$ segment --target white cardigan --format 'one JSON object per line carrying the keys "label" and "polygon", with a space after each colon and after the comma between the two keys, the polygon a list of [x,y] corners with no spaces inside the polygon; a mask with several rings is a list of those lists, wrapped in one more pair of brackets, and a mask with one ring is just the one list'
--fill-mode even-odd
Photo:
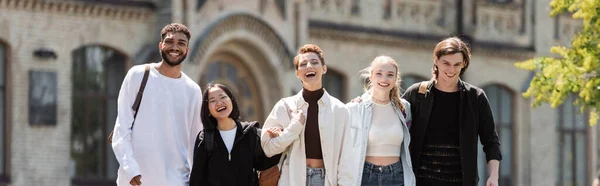
{"label": "white cardigan", "polygon": [[[369,137],[369,131],[372,119],[372,106],[373,104],[370,93],[366,93],[361,96],[362,102],[358,103],[348,103],[347,107],[349,108],[351,123],[351,134],[353,142],[353,150],[357,155],[351,163],[354,171],[353,173],[356,178],[356,185],[361,185],[363,171],[366,155],[367,146]],[[409,102],[403,99],[400,100],[405,107],[406,119],[400,110],[396,108],[395,103],[392,101],[392,105],[396,111],[397,116],[399,117],[404,131],[403,141],[399,150],[401,155],[400,159],[403,168],[404,186],[412,186],[416,185],[416,181],[412,166],[409,150],[410,138],[409,130],[406,123],[412,119]]]}
{"label": "white cardigan", "polygon": [[[268,130],[262,130],[261,143],[265,154],[270,157],[285,151],[284,156],[287,156],[283,164],[279,185],[294,186],[306,186],[306,160],[304,138],[304,124],[292,121],[283,102],[284,100],[292,110],[299,108],[307,114],[308,104],[302,97],[302,90],[297,95],[285,98],[281,100],[276,104],[266,120],[262,129],[267,129],[271,127],[280,127],[284,129],[280,136],[272,138],[265,132]],[[349,128],[349,113],[344,103],[331,96],[325,91],[324,95],[317,103],[319,107],[319,114],[318,118],[324,165],[326,171],[325,186],[344,186],[353,185],[356,180],[353,173],[356,171],[351,169],[350,162],[354,159],[352,149],[352,142]]]}

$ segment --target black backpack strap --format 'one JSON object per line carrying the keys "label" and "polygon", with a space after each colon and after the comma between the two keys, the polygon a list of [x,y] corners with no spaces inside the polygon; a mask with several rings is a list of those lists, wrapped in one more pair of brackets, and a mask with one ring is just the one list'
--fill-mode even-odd
{"label": "black backpack strap", "polygon": [[148,77],[149,77],[150,65],[145,65],[145,70],[144,74],[140,87],[133,105],[132,108],[134,111],[134,122],[132,122],[131,130],[133,128],[138,111],[141,103],[141,98],[142,100],[144,90],[147,83]]}
{"label": "black backpack strap", "polygon": [[427,92],[428,86],[428,82],[430,81],[421,81],[419,85],[418,94],[416,96],[416,103],[418,106],[421,102],[421,101],[425,96]]}
{"label": "black backpack strap", "polygon": [[204,140],[205,148],[210,156],[211,153],[214,145],[214,130],[205,130],[204,133]]}
{"label": "black backpack strap", "polygon": [[411,110],[412,111],[413,121],[415,120],[415,117],[418,118],[421,110],[424,105],[421,104],[427,93],[428,89],[428,85],[430,81],[421,81],[419,85],[418,92],[415,96],[415,104],[412,103],[410,104],[415,106],[410,106],[415,109]]}
{"label": "black backpack strap", "polygon": [[427,85],[429,81],[422,81],[421,83],[420,81],[419,90],[419,94],[425,94],[427,91],[427,87],[428,89]]}
{"label": "black backpack strap", "polygon": [[253,130],[256,134],[255,147],[255,153],[254,153],[256,157],[260,156],[265,153],[262,151],[261,144],[260,136],[261,132],[261,129],[257,127],[252,127],[254,128]]}
{"label": "black backpack strap", "polygon": [[[139,88],[139,90],[133,105],[132,108],[134,111],[134,117],[130,129],[133,129],[134,123],[135,125],[135,120],[140,106],[143,93],[144,90],[148,79],[150,69],[150,65],[145,65],[145,70],[143,78]],[[108,142],[112,144],[112,137],[113,139],[114,130],[109,134],[108,138]]]}

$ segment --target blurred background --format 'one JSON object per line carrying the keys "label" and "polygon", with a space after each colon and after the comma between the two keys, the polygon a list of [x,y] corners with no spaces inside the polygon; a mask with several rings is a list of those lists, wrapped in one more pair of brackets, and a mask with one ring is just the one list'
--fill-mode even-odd
{"label": "blurred background", "polygon": [[[460,36],[472,46],[472,63],[461,79],[485,89],[493,110],[504,158],[501,162],[500,186],[589,186],[600,164],[599,127],[587,125],[588,115],[579,113],[579,107],[571,104],[575,98],[568,98],[562,106],[554,109],[547,105],[531,108],[531,99],[520,96],[528,87],[533,73],[515,67],[513,63],[540,56],[551,56],[550,47],[554,45],[569,46],[573,36],[582,25],[568,14],[550,17],[549,0],[45,0],[0,0],[0,185],[20,186],[39,185],[114,185],[118,164],[106,139],[115,124],[117,95],[125,73],[134,65],[160,61],[158,46],[161,28],[172,22],[184,23],[191,31],[190,49],[182,70],[202,87],[212,81],[222,82],[234,90],[245,120],[256,120],[262,123],[274,104],[282,97],[295,95],[302,87],[295,75],[292,60],[299,46],[309,43],[317,44],[323,49],[328,72],[324,77],[324,86],[329,93],[345,102],[362,94],[362,82],[357,71],[366,67],[378,55],[389,55],[399,63],[402,75],[401,85],[404,89],[414,83],[431,78],[432,54],[435,44],[445,37]],[[484,156],[480,150],[480,186],[488,179]]]}

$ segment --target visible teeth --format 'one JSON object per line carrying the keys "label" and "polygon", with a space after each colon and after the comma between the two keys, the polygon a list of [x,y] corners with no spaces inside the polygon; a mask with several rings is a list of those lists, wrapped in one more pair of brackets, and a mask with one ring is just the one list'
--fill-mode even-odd
{"label": "visible teeth", "polygon": [[445,73],[447,76],[452,77],[456,74],[451,74]]}
{"label": "visible teeth", "polygon": [[389,86],[389,84],[385,83],[379,83],[380,86],[385,87]]}
{"label": "visible teeth", "polygon": [[306,75],[315,75],[317,73],[313,72],[310,72],[306,73]]}
{"label": "visible teeth", "polygon": [[219,112],[222,111],[226,109],[226,107],[221,107],[217,108],[218,113]]}

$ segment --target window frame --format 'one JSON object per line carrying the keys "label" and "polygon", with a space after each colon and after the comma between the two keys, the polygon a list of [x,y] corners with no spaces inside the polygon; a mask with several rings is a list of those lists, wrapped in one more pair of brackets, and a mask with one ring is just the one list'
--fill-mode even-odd
{"label": "window frame", "polygon": [[[558,151],[558,170],[568,170],[563,168],[564,162],[564,145],[565,135],[571,135],[571,146],[572,148],[570,154],[576,156],[577,154],[577,134],[583,134],[585,141],[583,142],[584,150],[585,162],[583,163],[584,167],[584,185],[591,185],[590,179],[591,167],[591,157],[590,152],[592,151],[591,142],[591,131],[587,121],[589,121],[589,113],[584,111],[583,113],[579,112],[580,110],[578,106],[573,104],[577,96],[575,95],[569,95],[557,109],[557,115]],[[573,160],[570,168],[571,174],[574,176],[572,180],[564,180],[562,174],[558,175],[557,185],[563,185],[567,181],[574,185],[578,184],[576,180],[577,170],[577,161]],[[563,121],[565,114],[564,109],[572,109],[572,116],[571,120],[573,128],[569,129],[565,127],[566,125]],[[583,115],[582,122],[584,122],[584,128],[577,128],[576,117],[579,115]]]}
{"label": "window frame", "polygon": [[[515,91],[504,85],[500,84],[491,84],[484,86],[484,92],[488,95],[486,89],[489,87],[495,87],[497,91],[496,94],[499,101],[503,103],[501,92],[505,91],[510,97],[510,119],[510,123],[503,123],[499,121],[502,119],[494,120],[500,139],[501,135],[499,129],[504,128],[509,128],[511,135],[511,140],[510,138],[511,147],[510,160],[513,162],[510,162],[510,170],[511,174],[507,177],[510,179],[510,185],[518,185],[517,179],[519,174],[515,174],[518,172],[518,153],[517,142],[519,141],[518,137],[518,133],[516,121],[517,110]],[[497,105],[497,112],[499,113],[497,117],[501,118],[503,114],[501,109],[502,105]],[[500,176],[499,179],[503,179]],[[488,100],[490,99],[488,96]]]}
{"label": "window frame", "polygon": [[12,97],[12,83],[11,70],[7,70],[11,68],[10,58],[11,60],[11,48],[7,43],[0,39],[0,46],[2,46],[3,54],[2,59],[0,59],[0,63],[4,63],[4,69],[0,69],[4,71],[4,87],[0,87],[4,93],[4,97],[0,98],[4,100],[3,110],[4,118],[0,118],[4,123],[4,125],[0,127],[4,127],[2,137],[4,143],[0,144],[0,145],[4,150],[3,159],[0,159],[2,163],[0,166],[3,166],[3,172],[0,172],[0,185],[7,184],[11,182],[10,176],[11,168],[10,164],[11,156],[11,145],[10,143],[12,127],[11,122],[12,115],[9,113],[12,113],[12,99],[7,99]]}
{"label": "window frame", "polygon": [[[510,141],[511,145],[510,160],[510,172],[511,174],[506,177],[510,179],[508,185],[511,186],[518,185],[518,179],[519,175],[517,174],[518,170],[518,152],[519,148],[517,147],[519,139],[518,139],[517,114],[517,97],[515,91],[507,86],[499,83],[492,83],[481,86],[485,93],[490,104],[490,108],[493,112],[495,108],[498,115],[494,115],[494,120],[496,127],[496,131],[498,135],[500,142],[502,141],[501,136],[501,130],[498,130],[504,127],[510,129],[511,137]],[[495,98],[489,97],[490,93],[490,88],[494,88],[496,92],[495,93],[498,103],[503,103],[502,92],[506,92],[510,97],[511,107],[509,108],[510,112],[510,118],[509,123],[501,123],[502,109],[502,104],[496,105],[492,105],[490,100]],[[484,169],[479,171],[483,171],[484,176],[489,176],[489,170],[485,167],[487,167],[487,162],[482,162]],[[507,184],[502,184],[503,177],[499,172],[499,182],[500,186],[504,186]],[[478,160],[480,156],[485,157],[485,153],[480,149],[477,151],[482,153],[478,155]],[[479,141],[478,149],[482,147]],[[507,156],[505,152],[502,152],[503,156]],[[481,179],[483,180],[487,180],[487,177]],[[485,182],[482,183],[485,185]]]}
{"label": "window frame", "polygon": [[[334,68],[330,68],[328,65],[327,69],[327,73],[324,74],[322,78],[323,78],[322,87],[326,89],[328,87],[325,87],[325,79],[329,78],[328,77],[328,76],[335,75],[340,77],[341,79],[341,94],[339,97],[335,97],[344,103],[349,102],[348,97],[349,99],[348,91],[346,91],[348,87],[347,83],[348,79],[346,75],[347,74],[342,73],[342,71],[337,70]],[[331,93],[329,93],[331,97],[332,96],[334,97],[336,96],[331,95]]]}
{"label": "window frame", "polygon": [[[73,74],[70,80],[72,86],[71,105],[76,97],[83,98],[83,102],[81,107],[86,117],[83,117],[82,125],[88,128],[93,125],[89,121],[89,113],[86,111],[88,107],[88,98],[93,98],[92,101],[102,101],[103,116],[99,123],[102,123],[102,134],[108,135],[112,131],[111,124],[108,123],[109,109],[109,102],[112,96],[109,90],[109,79],[107,71],[109,70],[108,65],[104,64],[104,73],[103,78],[105,90],[101,93],[95,92],[89,92],[88,87],[85,87],[81,93],[75,93],[75,85],[73,81]],[[117,177],[111,178],[108,174],[109,164],[110,158],[108,152],[113,150],[109,148],[108,141],[103,138],[101,140],[101,162],[101,177],[80,176],[77,172],[77,168],[75,166],[75,173],[71,178],[71,184],[75,186],[81,185],[106,186],[113,186],[117,184],[113,181]],[[87,60],[79,61],[75,58],[76,52],[88,50],[87,48],[94,47],[99,47],[106,51],[110,51],[114,52],[116,56],[122,57],[123,72],[122,76],[125,77],[127,71],[131,66],[131,60],[129,56],[116,48],[104,45],[93,44],[79,47],[71,51],[71,72],[74,73],[75,69],[74,68],[76,62],[83,62],[84,71],[82,75],[87,78],[89,71],[87,64]],[[74,107],[72,107],[71,126],[72,128],[74,124]],[[123,79],[122,77],[118,83],[118,89],[120,89]],[[72,154],[73,146],[70,149],[70,157],[73,158]],[[116,96],[118,97],[118,90],[116,90]],[[72,144],[72,134],[71,135],[70,141]],[[115,166],[119,167],[118,162]],[[78,163],[73,159],[74,163]],[[114,173],[118,173],[116,169]]]}

